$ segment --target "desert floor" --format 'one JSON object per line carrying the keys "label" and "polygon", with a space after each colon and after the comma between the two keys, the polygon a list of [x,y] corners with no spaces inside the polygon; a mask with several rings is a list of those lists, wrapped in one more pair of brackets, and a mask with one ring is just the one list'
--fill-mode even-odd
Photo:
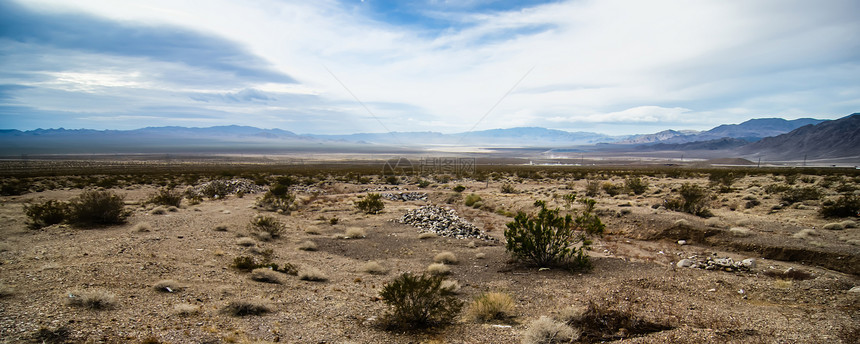
{"label": "desert floor", "polygon": [[[168,210],[144,202],[159,188],[152,185],[134,185],[111,189],[123,196],[132,214],[124,225],[87,229],[59,225],[29,230],[22,206],[32,202],[71,199],[82,190],[67,188],[0,197],[0,343],[53,341],[52,333],[70,342],[105,343],[212,343],[275,342],[298,343],[520,343],[531,322],[542,316],[558,317],[567,310],[590,305],[627,314],[639,321],[662,325],[663,330],[639,334],[619,327],[611,338],[623,343],[852,343],[860,335],[860,232],[856,218],[824,219],[818,215],[819,200],[779,208],[779,195],[768,195],[763,186],[782,182],[781,176],[759,175],[738,180],[730,193],[716,193],[709,205],[715,216],[707,219],[659,207],[684,181],[708,186],[708,176],[681,178],[642,177],[650,186],[645,194],[596,195],[597,211],[606,226],[606,234],[595,239],[590,251],[592,270],[572,273],[561,269],[542,270],[512,261],[504,246],[504,228],[516,211],[535,212],[534,200],[545,200],[550,207],[566,207],[560,195],[584,192],[587,179],[519,179],[511,175],[487,182],[465,179],[436,182],[423,189],[412,183],[389,185],[382,180],[360,184],[329,179],[296,191],[298,206],[289,214],[270,213],[254,207],[259,194],[234,195]],[[384,331],[374,324],[388,308],[378,297],[381,287],[403,272],[423,273],[438,252],[451,251],[458,259],[447,278],[459,284],[458,298],[467,304],[483,292],[498,291],[511,294],[516,304],[511,318],[483,323],[462,315],[450,326],[420,332]],[[405,213],[428,203],[449,208],[497,240],[459,239],[439,236],[419,238],[418,228],[396,222]],[[294,264],[300,271],[318,269],[328,280],[310,282],[284,273],[280,284],[259,282],[229,266],[237,256],[263,257],[271,249],[271,262]],[[354,202],[369,192],[427,192],[427,201],[385,201],[385,209],[376,215],[357,212]],[[724,258],[757,260],[752,270],[731,272],[677,266],[677,261],[689,259]],[[264,241],[249,235],[248,224],[258,213],[276,217],[288,228],[280,238]],[[76,289],[114,294],[115,306],[95,311],[68,305],[66,301]],[[272,311],[263,315],[233,316],[221,312],[226,303],[239,300],[269,303]],[[388,270],[385,274],[368,274],[362,267],[373,260]],[[472,193],[481,196],[483,208],[466,207],[463,198]],[[161,280],[174,280],[173,292],[158,291],[153,286]],[[360,227],[367,234],[362,238],[344,238],[346,232]],[[745,210],[745,197],[758,199],[762,204]],[[307,240],[316,244],[316,251],[300,250]],[[504,183],[512,184],[517,193],[501,193]],[[600,182],[623,183],[623,177],[610,176]],[[809,176],[802,185],[813,185],[822,176]],[[451,189],[458,184],[467,188],[459,194]],[[835,191],[825,190],[827,198],[837,197]]]}

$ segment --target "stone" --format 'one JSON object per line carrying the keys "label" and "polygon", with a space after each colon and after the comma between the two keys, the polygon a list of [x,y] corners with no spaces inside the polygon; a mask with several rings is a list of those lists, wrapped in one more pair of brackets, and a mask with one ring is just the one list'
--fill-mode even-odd
{"label": "stone", "polygon": [[744,267],[748,269],[752,269],[756,267],[756,259],[754,258],[749,258],[745,259],[740,262],[740,266]]}
{"label": "stone", "polygon": [[688,267],[692,267],[695,263],[695,261],[690,259],[683,259],[676,263],[677,267],[683,268]]}
{"label": "stone", "polygon": [[682,245],[682,246],[687,244],[687,241],[685,240],[678,240],[678,245]]}

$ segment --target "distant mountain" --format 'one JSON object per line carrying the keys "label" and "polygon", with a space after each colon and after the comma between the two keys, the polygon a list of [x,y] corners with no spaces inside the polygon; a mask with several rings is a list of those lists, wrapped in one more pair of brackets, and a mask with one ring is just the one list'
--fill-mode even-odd
{"label": "distant mountain", "polygon": [[345,135],[316,135],[310,134],[306,136],[327,140],[335,140],[349,142],[359,142],[379,144],[411,146],[444,145],[444,146],[465,145],[497,146],[508,147],[541,147],[565,145],[583,145],[615,141],[615,137],[607,135],[589,132],[572,132],[536,127],[518,127],[506,129],[496,129],[450,134],[446,134],[435,132],[403,132],[381,133],[364,133]]}
{"label": "distant mountain", "polygon": [[651,134],[634,135],[623,140],[615,142],[619,144],[645,144],[662,142],[677,138],[681,138],[690,136],[700,133],[697,131],[687,131],[665,130],[657,133]]}
{"label": "distant mountain", "polygon": [[680,151],[701,150],[723,150],[734,149],[745,145],[749,143],[748,141],[727,137],[724,138],[705,141],[698,141],[682,143],[657,143],[657,144],[641,146],[639,150],[676,150]]}
{"label": "distant mountain", "polygon": [[812,124],[816,124],[826,121],[809,118],[804,118],[792,120],[787,120],[779,118],[763,118],[759,119],[752,119],[739,124],[724,124],[706,131],[699,132],[695,131],[684,131],[666,130],[655,134],[635,135],[616,143],[623,144],[654,144],[658,143],[677,144],[693,142],[704,142],[728,138],[738,139],[750,142],[754,142],[766,137],[774,136],[786,133],[803,126]]}
{"label": "distant mountain", "polygon": [[814,125],[810,124],[796,129],[788,133],[772,137],[764,138],[757,142],[741,147],[739,151],[752,157],[763,157],[769,160],[802,160],[805,156],[811,160],[822,158],[853,157],[860,157],[860,113],[853,114],[836,120],[822,122]]}

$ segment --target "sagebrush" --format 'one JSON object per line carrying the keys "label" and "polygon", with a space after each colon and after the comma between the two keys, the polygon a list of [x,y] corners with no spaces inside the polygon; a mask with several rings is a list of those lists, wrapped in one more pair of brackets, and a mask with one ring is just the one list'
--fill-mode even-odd
{"label": "sagebrush", "polygon": [[389,306],[389,311],[382,317],[381,322],[387,329],[418,329],[450,324],[462,308],[463,303],[457,299],[454,293],[449,289],[442,287],[442,277],[404,273],[392,281],[384,285],[380,294],[383,302]]}

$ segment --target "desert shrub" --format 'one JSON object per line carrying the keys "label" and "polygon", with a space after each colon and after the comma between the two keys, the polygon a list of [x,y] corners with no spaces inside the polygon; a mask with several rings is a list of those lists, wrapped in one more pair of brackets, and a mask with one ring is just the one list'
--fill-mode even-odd
{"label": "desert shrub", "polygon": [[115,295],[106,291],[98,290],[85,290],[81,291],[71,291],[66,294],[66,301],[68,305],[78,307],[96,310],[108,309],[116,306]]}
{"label": "desert shrub", "polygon": [[824,217],[843,217],[860,216],[860,196],[852,195],[841,195],[836,201],[826,202],[822,205],[819,211],[820,215]]}
{"label": "desert shrub", "polygon": [[427,239],[436,238],[437,236],[435,233],[431,232],[425,232],[419,234],[418,239],[425,240],[423,239]]}
{"label": "desert shrub", "polygon": [[[581,199],[586,208],[574,218],[569,213],[563,217],[559,215],[559,209],[549,209],[543,204],[536,217],[532,217],[521,212],[515,217],[513,222],[508,223],[504,234],[506,239],[506,250],[519,260],[535,264],[542,267],[566,265],[572,268],[584,268],[589,266],[587,252],[589,242],[586,236],[602,234],[605,226],[597,216],[593,213],[595,201],[591,199]],[[578,243],[582,243],[581,247],[571,247]]]}
{"label": "desert shrub", "polygon": [[[650,333],[671,329],[671,327],[663,324],[659,324],[646,321],[636,316],[630,310],[623,307],[616,308],[612,308],[607,305],[602,305],[589,301],[589,305],[576,314],[569,314],[567,322],[570,326],[581,329],[581,339],[586,342],[595,343],[612,341],[627,338],[639,336]],[[624,331],[619,339],[619,331],[624,328]]]}
{"label": "desert shrub", "polygon": [[282,273],[292,275],[297,275],[298,270],[295,266],[289,263],[285,263],[282,268],[277,264],[269,262],[267,258],[262,262],[258,262],[253,257],[247,256],[239,256],[234,258],[231,267],[244,272],[249,272],[259,268],[267,268]]}
{"label": "desert shrub", "polygon": [[67,327],[61,326],[53,330],[42,326],[39,330],[32,334],[31,343],[51,344],[62,344],[75,342],[72,338],[72,331]]}
{"label": "desert shrub", "polygon": [[595,197],[598,195],[600,188],[600,182],[596,180],[589,180],[586,184],[585,195],[588,197]]}
{"label": "desert shrub", "polygon": [[456,256],[452,252],[448,251],[438,253],[434,258],[433,261],[437,263],[450,264],[457,264],[458,260]]}
{"label": "desert shrub", "polygon": [[15,178],[11,178],[5,180],[0,186],[0,195],[5,196],[16,196],[24,194],[28,192],[32,185],[28,182],[25,182]]}
{"label": "desert shrub", "polygon": [[397,185],[400,183],[400,179],[396,176],[393,175],[386,177],[386,183],[392,185]]}
{"label": "desert shrub", "polygon": [[441,284],[440,288],[448,290],[450,292],[455,294],[459,292],[461,288],[460,284],[457,281],[453,280],[443,280]]}
{"label": "desert shrub", "polygon": [[748,209],[754,208],[755,207],[761,204],[761,203],[757,198],[753,197],[750,197],[745,204],[745,208]]}
{"label": "desert shrub", "polygon": [[464,186],[459,184],[453,188],[453,191],[458,192],[458,193],[463,191],[467,188]]}
{"label": "desert shrub", "polygon": [[37,203],[24,205],[24,211],[29,220],[28,226],[31,228],[36,229],[60,223],[65,220],[68,209],[68,204],[61,201],[49,200],[42,203]]}
{"label": "desert shrub", "polygon": [[719,171],[714,171],[709,174],[709,180],[712,185],[719,186],[719,192],[723,193],[727,193],[733,191],[732,184],[737,180],[743,177],[743,174],[737,173],[730,170],[717,170]]}
{"label": "desert shrub", "polygon": [[277,284],[281,284],[282,282],[281,278],[279,273],[269,268],[257,268],[252,270],[249,276],[252,280],[260,282]]}
{"label": "desert shrub", "polygon": [[256,241],[252,238],[248,237],[242,237],[237,240],[237,245],[245,247],[249,247],[254,246],[256,245]]}
{"label": "desert shrub", "polygon": [[173,308],[176,314],[180,316],[189,316],[200,312],[200,307],[192,304],[185,303],[176,304]]}
{"label": "desert shrub", "polygon": [[780,198],[783,203],[791,204],[808,200],[817,200],[822,197],[822,193],[820,189],[816,187],[813,186],[809,187],[804,187],[792,188],[785,191]]}
{"label": "desert shrub", "polygon": [[[284,230],[284,225],[274,217],[259,215],[252,219],[249,225],[249,230],[259,237],[264,238],[267,236],[271,238],[278,238]],[[259,235],[262,233],[267,233],[262,236]]]}
{"label": "desert shrub", "polygon": [[101,191],[85,191],[78,196],[69,201],[68,214],[67,218],[70,223],[81,225],[108,225],[124,223],[126,218],[131,214],[125,209],[123,197],[110,191],[103,190]]}
{"label": "desert shrub", "polygon": [[494,320],[504,320],[514,316],[514,311],[515,305],[514,301],[509,294],[498,292],[490,292],[479,295],[467,308],[467,313],[469,317],[478,321],[483,322]]}
{"label": "desert shrub", "polygon": [[764,191],[768,194],[776,194],[784,192],[792,188],[789,185],[785,184],[770,184],[764,187]]}
{"label": "desert shrub", "polygon": [[350,227],[345,230],[344,238],[351,239],[358,239],[366,237],[366,232],[363,228],[357,227]]}
{"label": "desert shrub", "polygon": [[786,183],[786,184],[793,185],[796,183],[799,177],[800,176],[796,173],[789,173],[785,175],[784,174],[784,179]]}
{"label": "desert shrub", "polygon": [[384,203],[381,198],[381,195],[377,193],[369,193],[361,200],[355,203],[357,208],[361,211],[367,214],[377,214],[384,209]]}
{"label": "desert shrub", "polygon": [[333,218],[329,219],[329,224],[333,226],[334,225],[336,225],[339,221],[340,220],[336,217],[331,217]]}
{"label": "desert shrub", "polygon": [[465,198],[464,203],[466,206],[473,207],[480,207],[475,205],[482,201],[482,199],[479,195],[472,193]]}
{"label": "desert shrub", "polygon": [[779,270],[773,269],[765,271],[764,274],[766,276],[783,280],[806,280],[814,278],[814,277],[811,273],[801,270],[790,268],[784,270]]}
{"label": "desert shrub", "polygon": [[200,193],[204,196],[211,199],[225,199],[230,192],[231,188],[225,180],[219,180],[221,179],[211,181],[201,188]]}
{"label": "desert shrub", "polygon": [[364,264],[361,269],[364,272],[374,275],[383,275],[387,273],[389,271],[377,262],[373,261],[371,261]]}
{"label": "desert shrub", "polygon": [[150,211],[150,214],[155,215],[163,215],[167,213],[166,209],[160,206],[157,206]]}
{"label": "desert shrub", "polygon": [[179,207],[183,198],[183,194],[171,188],[161,188],[149,197],[148,203],[166,206],[170,206]]}
{"label": "desert shrub", "polygon": [[581,333],[564,323],[557,321],[545,316],[541,316],[540,318],[530,323],[526,331],[523,336],[522,344],[546,344],[571,343],[579,339]]}
{"label": "desert shrub", "polygon": [[380,296],[385,304],[389,306],[389,311],[383,315],[381,323],[388,329],[418,329],[447,324],[451,323],[461,309],[463,304],[455,296],[450,289],[442,288],[442,277],[405,273],[383,286]]}
{"label": "desert shrub", "polygon": [[637,195],[640,195],[644,193],[648,190],[648,185],[647,181],[643,181],[640,177],[633,177],[625,179],[625,188],[628,192],[632,192]]}
{"label": "desert shrub", "polygon": [[229,315],[238,316],[261,315],[272,311],[272,306],[267,302],[260,300],[232,300],[222,308],[222,312]]}
{"label": "desert shrub", "polygon": [[429,181],[422,179],[417,182],[417,186],[420,188],[424,188],[428,187],[431,183]]}
{"label": "desert shrub", "polygon": [[[280,189],[272,188],[256,201],[257,206],[269,211],[274,211],[283,212],[289,214],[295,201],[295,196],[287,191],[286,187],[283,188],[284,193],[280,193]],[[280,183],[275,186],[282,186]]]}
{"label": "desert shrub", "polygon": [[615,196],[623,192],[624,190],[624,186],[619,184],[615,184],[608,182],[606,182],[602,184],[602,189],[610,196]]}
{"label": "desert shrub", "polygon": [[216,225],[214,228],[215,231],[218,231],[223,232],[228,231],[229,227],[229,225],[225,223],[223,223]]}
{"label": "desert shrub", "polygon": [[314,268],[310,267],[299,270],[298,276],[300,280],[313,281],[323,282],[328,280],[328,278],[321,270]]}
{"label": "desert shrub", "polygon": [[709,195],[706,189],[697,185],[689,183],[684,183],[679,190],[679,197],[677,198],[666,201],[666,207],[671,210],[684,212],[703,217],[708,217],[712,216],[711,212],[707,209],[707,202]]}
{"label": "desert shrub", "polygon": [[166,292],[171,293],[182,290],[182,286],[176,281],[171,279],[161,280],[157,282],[153,285],[153,289],[160,292]]}
{"label": "desert shrub", "polygon": [[517,193],[517,190],[515,189],[513,185],[506,183],[502,185],[500,191],[505,194],[513,194]]}
{"label": "desert shrub", "polygon": [[848,193],[853,193],[857,188],[855,185],[843,182],[835,188],[835,191],[845,194]]}
{"label": "desert shrub", "polygon": [[299,250],[308,251],[316,251],[317,249],[317,245],[312,241],[307,240],[309,241],[304,241],[299,244],[298,247]]}
{"label": "desert shrub", "polygon": [[449,267],[443,263],[434,263],[429,265],[426,269],[427,273],[428,273],[435,276],[441,276],[450,274],[450,267]]}

